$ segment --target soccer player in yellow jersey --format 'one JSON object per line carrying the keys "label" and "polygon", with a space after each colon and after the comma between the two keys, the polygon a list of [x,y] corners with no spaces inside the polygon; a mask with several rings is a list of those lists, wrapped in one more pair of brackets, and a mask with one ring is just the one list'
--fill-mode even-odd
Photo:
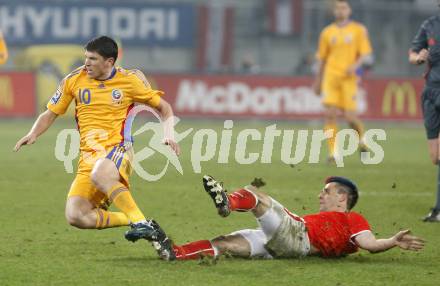
{"label": "soccer player in yellow jersey", "polygon": [[8,58],[8,51],[7,46],[2,33],[0,29],[0,65],[1,65],[5,64]]}
{"label": "soccer player in yellow jersey", "polygon": [[[131,196],[128,179],[131,171],[130,161],[133,155],[131,144],[131,136],[125,136],[124,124],[128,114],[135,103],[145,104],[155,109],[161,115],[167,131],[164,141],[178,156],[181,150],[173,138],[173,124],[172,120],[173,112],[171,106],[162,98],[163,92],[151,88],[144,75],[139,70],[125,70],[114,65],[118,55],[118,46],[114,40],[105,36],[92,39],[85,47],[85,65],[73,71],[62,80],[56,92],[47,105],[47,110],[40,115],[27,135],[20,139],[15,146],[15,151],[19,150],[21,146],[33,144],[39,136],[47,130],[58,116],[64,114],[71,102],[75,101],[76,120],[80,136],[80,148],[81,152],[77,174],[70,188],[65,211],[67,221],[73,226],[84,229],[99,229],[130,225],[131,229],[125,233],[126,239],[134,242],[141,238],[149,240],[164,259],[172,259],[171,243],[165,233],[155,221],[147,220]],[[106,209],[112,202],[121,212],[111,212]]]}
{"label": "soccer player in yellow jersey", "polygon": [[324,131],[332,131],[332,136],[328,139],[329,155],[329,161],[334,161],[334,157],[337,156],[336,151],[335,141],[337,130],[337,119],[339,115],[342,115],[352,128],[357,131],[361,140],[360,149],[361,152],[366,151],[365,147],[362,142],[364,128],[362,123],[356,114],[357,104],[356,94],[359,78],[356,72],[364,66],[372,64],[373,59],[371,46],[366,28],[361,24],[350,19],[351,12],[351,8],[347,0],[334,0],[334,11],[335,22],[324,28],[320,36],[317,57],[319,68],[313,87],[316,94],[323,94],[323,98],[322,102],[325,107],[325,122]]}

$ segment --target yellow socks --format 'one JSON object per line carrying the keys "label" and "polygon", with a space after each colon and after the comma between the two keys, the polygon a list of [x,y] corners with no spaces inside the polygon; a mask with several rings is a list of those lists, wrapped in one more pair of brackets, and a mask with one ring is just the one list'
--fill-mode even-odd
{"label": "yellow socks", "polygon": [[135,223],[145,221],[145,217],[138,207],[126,186],[119,182],[113,186],[109,192],[108,196],[111,202],[113,202],[116,207],[124,213],[130,222]]}
{"label": "yellow socks", "polygon": [[125,226],[129,224],[129,222],[128,218],[124,213],[120,212],[111,212],[101,209],[97,208],[96,210],[95,208],[96,214],[96,229],[112,228],[110,227]]}
{"label": "yellow socks", "polygon": [[329,156],[333,157],[335,153],[336,137],[337,129],[337,125],[334,123],[328,123],[324,125],[324,130],[325,132],[333,130],[332,136],[327,140],[329,153]]}

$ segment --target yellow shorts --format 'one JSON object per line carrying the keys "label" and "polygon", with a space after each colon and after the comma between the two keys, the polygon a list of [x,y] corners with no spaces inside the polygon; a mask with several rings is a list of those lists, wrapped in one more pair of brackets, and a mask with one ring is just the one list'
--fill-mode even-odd
{"label": "yellow shorts", "polygon": [[131,163],[133,156],[133,151],[131,147],[127,148],[123,146],[118,145],[107,148],[101,157],[95,153],[92,160],[84,158],[84,154],[82,152],[79,161],[77,174],[71,186],[67,197],[75,196],[79,196],[88,200],[96,207],[106,208],[111,204],[105,193],[99,191],[93,184],[90,177],[91,172],[97,159],[104,157],[109,159],[115,163],[120,175],[120,181],[128,188],[130,187],[129,183],[129,179],[132,169]]}
{"label": "yellow shorts", "polygon": [[358,78],[354,76],[341,77],[332,75],[325,75],[322,84],[323,98],[322,102],[324,105],[337,107],[344,110],[355,111],[357,108],[357,103],[356,96],[357,92]]}

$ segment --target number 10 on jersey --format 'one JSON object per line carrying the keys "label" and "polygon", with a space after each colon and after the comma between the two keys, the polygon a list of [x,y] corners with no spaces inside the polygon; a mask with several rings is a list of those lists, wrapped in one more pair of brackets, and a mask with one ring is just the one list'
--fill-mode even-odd
{"label": "number 10 on jersey", "polygon": [[89,89],[83,89],[85,90],[79,89],[78,94],[80,103],[85,104],[89,104],[91,100],[91,93]]}

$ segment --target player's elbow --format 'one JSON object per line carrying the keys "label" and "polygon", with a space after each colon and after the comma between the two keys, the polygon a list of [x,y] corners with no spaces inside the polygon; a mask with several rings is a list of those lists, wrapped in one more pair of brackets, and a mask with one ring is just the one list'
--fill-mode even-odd
{"label": "player's elbow", "polygon": [[161,99],[160,103],[158,107],[156,107],[157,110],[160,114],[162,118],[168,118],[171,114],[172,116],[172,109],[170,104],[166,101],[162,99]]}
{"label": "player's elbow", "polygon": [[371,54],[367,54],[369,55],[365,55],[362,60],[362,66],[365,68],[371,68],[374,64],[375,60],[373,55]]}
{"label": "player's elbow", "polygon": [[167,115],[171,114],[172,110],[171,105],[167,102],[163,102],[163,106],[162,113],[163,115]]}
{"label": "player's elbow", "polygon": [[359,244],[360,249],[367,251],[372,254],[379,252],[374,248],[370,246],[360,246]]}
{"label": "player's elbow", "polygon": [[367,251],[372,254],[378,253],[383,251],[382,247],[380,247],[380,245],[374,243],[370,243],[372,244],[360,245],[360,249],[361,248]]}
{"label": "player's elbow", "polygon": [[371,254],[375,254],[381,252],[379,250],[375,249],[370,249],[367,251]]}
{"label": "player's elbow", "polygon": [[49,124],[49,125],[53,123],[58,116],[58,115],[49,109],[47,109],[47,110],[42,113],[41,112],[40,118]]}

